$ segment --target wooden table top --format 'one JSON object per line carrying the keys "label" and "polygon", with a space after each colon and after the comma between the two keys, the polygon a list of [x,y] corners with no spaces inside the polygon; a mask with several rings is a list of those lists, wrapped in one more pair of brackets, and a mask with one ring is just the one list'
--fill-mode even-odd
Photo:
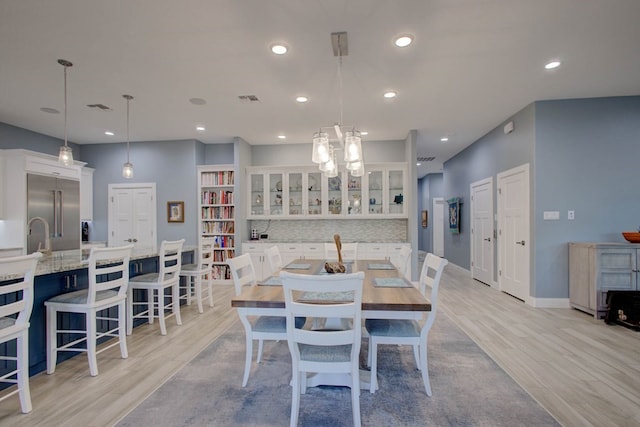
{"label": "wooden table top", "polygon": [[[410,282],[403,278],[396,269],[373,269],[374,264],[392,265],[386,260],[360,260],[351,263],[351,272],[363,271],[365,275],[363,286],[362,310],[395,311],[418,311],[422,312],[431,310],[431,304]],[[281,285],[261,285],[257,286],[246,287],[240,295],[232,298],[232,307],[243,308],[285,308],[284,295]],[[294,273],[305,274],[318,274],[323,268],[325,260],[296,260],[288,265],[309,264],[309,269],[290,269],[285,266],[284,270]],[[386,287],[374,286],[376,278],[402,278],[410,287]]]}

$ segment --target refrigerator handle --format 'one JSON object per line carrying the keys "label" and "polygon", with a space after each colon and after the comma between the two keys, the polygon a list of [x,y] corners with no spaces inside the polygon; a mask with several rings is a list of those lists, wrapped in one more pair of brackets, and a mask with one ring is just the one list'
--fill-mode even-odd
{"label": "refrigerator handle", "polygon": [[62,190],[53,190],[54,201],[53,212],[53,225],[54,223],[53,237],[62,237],[63,233],[63,220],[64,222],[63,213],[63,194]]}
{"label": "refrigerator handle", "polygon": [[58,190],[59,192],[59,237],[63,237],[64,235],[64,195],[63,190]]}
{"label": "refrigerator handle", "polygon": [[53,190],[53,230],[52,237],[58,237],[58,190]]}

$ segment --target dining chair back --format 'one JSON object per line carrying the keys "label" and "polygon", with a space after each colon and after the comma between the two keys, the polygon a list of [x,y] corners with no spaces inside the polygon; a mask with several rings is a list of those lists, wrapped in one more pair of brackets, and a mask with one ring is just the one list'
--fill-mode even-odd
{"label": "dining chair back", "polygon": [[[342,243],[342,249],[341,247],[342,256],[343,261],[353,261],[357,260],[357,256],[358,244],[356,241],[351,243]],[[325,253],[325,260],[331,261],[335,261],[339,260],[337,248],[335,243],[324,243]]]}
{"label": "dining chair back", "polygon": [[[296,427],[299,413],[300,394],[305,392],[307,385],[307,373],[329,373],[349,375],[352,401],[353,422],[355,426],[360,426],[360,407],[359,400],[360,390],[359,357],[361,338],[361,313],[364,272],[359,272],[350,274],[316,275],[295,274],[284,271],[279,274],[283,284],[285,300],[286,326],[288,344],[292,359],[292,401],[290,425]],[[347,329],[327,330],[300,329],[296,327],[296,317],[320,317],[326,316],[345,320],[344,324],[352,325]]]}
{"label": "dining chair back", "polygon": [[[180,291],[179,286],[182,255],[182,249],[185,239],[174,241],[162,241],[159,253],[159,271],[136,276],[130,279],[128,292],[127,303],[128,320],[127,325],[127,334],[131,334],[134,320],[140,318],[146,318],[149,324],[153,323],[155,316],[159,321],[161,334],[166,336],[166,318],[175,316],[177,325],[182,325],[180,312],[179,295]],[[147,290],[147,301],[134,301],[134,290]],[[147,306],[138,313],[133,313],[138,306]],[[165,315],[166,309],[171,309],[171,314]],[[171,294],[166,294],[165,289],[171,289]]]}
{"label": "dining chair back", "polygon": [[180,287],[185,291],[179,298],[186,300],[186,304],[190,305],[193,297],[195,297],[199,313],[203,313],[203,290],[206,284],[206,293],[208,300],[209,306],[214,307],[213,298],[212,285],[213,281],[212,272],[215,242],[214,238],[208,237],[201,238],[196,256],[195,263],[183,264],[180,271],[180,276],[185,278],[184,285]]}
{"label": "dining chair back", "polygon": [[265,249],[265,254],[270,267],[270,275],[276,275],[283,266],[284,265],[282,259],[278,246],[275,245]]}
{"label": "dining chair back", "polygon": [[411,258],[412,250],[410,246],[402,246],[402,248],[398,251],[397,255],[391,257],[391,262],[402,275],[406,278],[408,278],[409,274],[408,268],[410,259]]}
{"label": "dining chair back", "polygon": [[[10,284],[0,286],[0,345],[16,339],[16,354],[6,353],[0,357],[6,364],[12,366],[15,362],[15,369],[9,372],[5,372],[0,379],[0,383],[11,384],[17,384],[17,388],[1,397],[0,401],[18,393],[22,413],[31,413],[32,407],[29,385],[29,366],[28,343],[29,321],[33,307],[34,295],[34,279],[37,263],[42,256],[39,251],[30,255],[4,258],[0,258],[0,276],[7,277],[12,277]],[[6,351],[8,346],[3,344],[1,348]]]}
{"label": "dining chair back", "polygon": [[426,392],[428,396],[432,395],[428,372],[427,348],[428,334],[435,320],[438,304],[438,293],[443,271],[448,261],[433,254],[429,253],[426,257],[421,270],[419,289],[431,302],[431,311],[427,314],[426,319],[421,323],[415,320],[395,319],[365,319],[365,329],[369,335],[369,346],[368,363],[371,368],[370,392],[374,393],[378,389],[377,370],[377,345],[382,344],[401,344],[412,345],[417,366],[421,373]]}
{"label": "dining chair back", "polygon": [[[125,323],[126,301],[129,277],[129,266],[133,245],[127,245],[122,247],[92,248],[88,260],[88,288],[58,295],[45,302],[47,323],[47,374],[55,373],[58,351],[86,352],[91,376],[98,376],[97,354],[116,345],[120,346],[121,358],[128,358]],[[84,315],[86,329],[82,331],[61,328],[66,322],[57,323],[60,312],[65,313],[80,313]],[[117,338],[115,341],[97,351],[97,341],[104,337]],[[69,334],[74,335],[79,334],[85,337],[66,343],[60,343],[59,338]],[[98,319],[103,326],[105,330],[98,330]],[[82,342],[86,342],[85,348],[77,345]],[[117,314],[113,315],[112,308],[117,309]]]}
{"label": "dining chair back", "polygon": [[[261,362],[264,340],[270,340],[275,341],[286,340],[286,322],[284,316],[248,316],[246,309],[238,308],[237,311],[241,322],[245,331],[246,352],[245,357],[245,367],[242,386],[246,386],[250,375],[253,352],[253,340],[258,340],[258,346],[257,363]],[[227,260],[231,273],[235,288],[236,295],[240,295],[244,286],[257,286],[256,276],[250,254],[246,253]],[[301,320],[302,325],[305,319]]]}

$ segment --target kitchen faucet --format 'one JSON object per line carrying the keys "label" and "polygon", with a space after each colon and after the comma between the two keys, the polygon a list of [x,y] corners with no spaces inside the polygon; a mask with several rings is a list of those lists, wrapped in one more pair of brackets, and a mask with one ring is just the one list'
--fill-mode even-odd
{"label": "kitchen faucet", "polygon": [[42,253],[46,255],[50,255],[52,253],[50,235],[50,228],[48,222],[44,218],[40,217],[32,217],[28,222],[29,234],[31,234],[31,226],[34,221],[38,220],[42,222],[44,226],[45,239],[44,243],[45,247],[41,250],[41,242],[39,242],[37,251]]}

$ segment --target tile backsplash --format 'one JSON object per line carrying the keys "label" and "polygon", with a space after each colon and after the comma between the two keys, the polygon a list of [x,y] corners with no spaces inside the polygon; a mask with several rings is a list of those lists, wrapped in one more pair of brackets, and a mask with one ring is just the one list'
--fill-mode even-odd
{"label": "tile backsplash", "polygon": [[249,221],[249,229],[256,228],[259,234],[268,234],[269,241],[294,242],[332,242],[334,234],[340,234],[342,242],[407,242],[407,237],[408,219],[385,219],[357,220],[351,219],[347,220],[333,219],[321,220],[255,220]]}

